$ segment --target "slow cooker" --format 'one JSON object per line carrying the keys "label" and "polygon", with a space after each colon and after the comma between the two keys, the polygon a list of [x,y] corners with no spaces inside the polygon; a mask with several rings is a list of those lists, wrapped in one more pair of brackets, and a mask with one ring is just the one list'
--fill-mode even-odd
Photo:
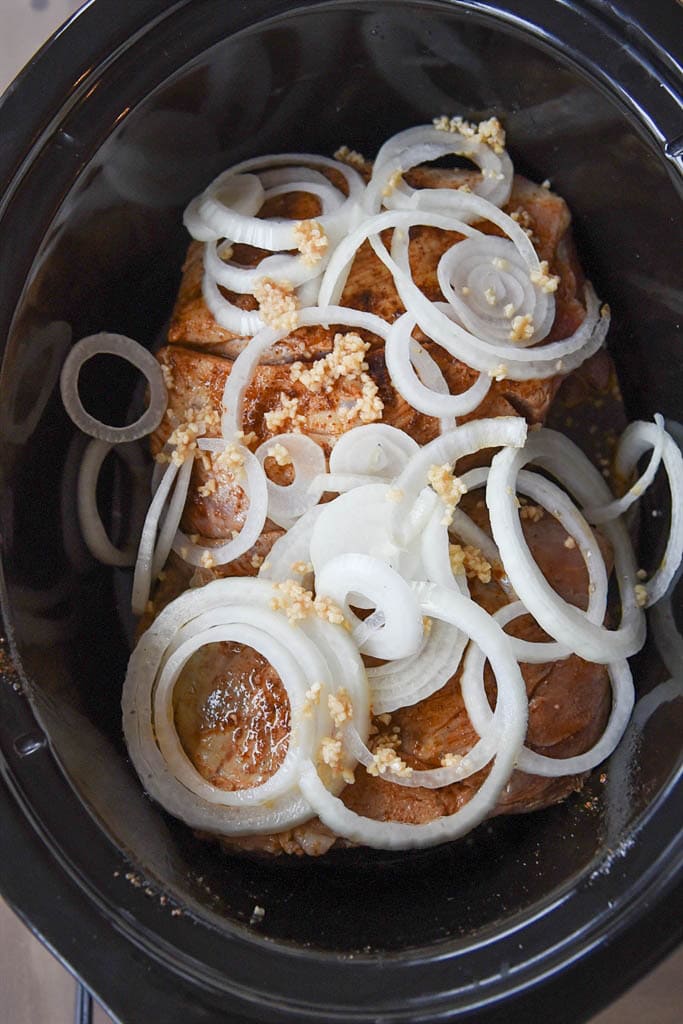
{"label": "slow cooker", "polygon": [[[142,0],[130,5],[92,0],[36,57],[6,94],[0,107],[0,333],[4,354],[0,384],[0,523],[5,644],[2,650],[0,889],[25,920],[122,1022],[235,1022],[580,1021],[600,1009],[673,947],[682,937],[683,671],[680,588],[651,620],[650,643],[633,663],[640,701],[621,747],[578,797],[543,812],[485,824],[464,841],[428,851],[398,855],[352,851],[310,862],[232,858],[200,840],[145,797],[125,754],[118,708],[132,625],[122,612],[126,582],[120,571],[94,565],[74,528],[75,473],[82,445],[61,406],[56,385],[60,364],[71,341],[101,330],[120,331],[152,346],[174,301],[186,241],[179,216],[186,202],[223,168],[249,155],[288,149],[332,152],[342,143],[371,155],[391,132],[442,113],[504,116],[516,168],[536,180],[548,178],[571,205],[581,257],[614,316],[609,345],[617,362],[629,417],[683,419],[683,361],[678,330],[683,304],[680,270],[683,115],[680,97],[681,9],[673,0],[653,4],[596,0],[233,0]],[[90,407],[124,417],[129,389],[124,369],[112,366],[105,392],[86,379]],[[667,494],[653,494],[642,517],[640,547],[644,560],[656,563]]]}

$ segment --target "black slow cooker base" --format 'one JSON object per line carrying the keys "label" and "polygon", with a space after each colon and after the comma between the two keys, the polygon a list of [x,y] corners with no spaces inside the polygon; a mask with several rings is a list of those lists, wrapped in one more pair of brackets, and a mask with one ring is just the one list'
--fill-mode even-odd
{"label": "black slow cooker base", "polygon": [[[620,91],[602,78],[615,26],[585,6],[500,4],[498,14],[481,4],[429,2],[292,4],[142,3],[134,16],[98,0],[42,58],[42,75],[63,73],[66,39],[85,74],[61,109],[42,110],[44,134],[26,138],[6,166],[13,192],[1,213],[7,272],[0,283],[0,312],[10,326],[3,368],[2,401],[17,412],[0,455],[4,484],[0,500],[6,616],[24,672],[31,706],[8,687],[0,695],[5,713],[0,728],[7,783],[52,853],[41,856],[41,879],[53,871],[64,900],[61,913],[108,949],[121,970],[105,978],[80,935],[70,954],[64,931],[17,885],[18,864],[7,874],[10,893],[126,1021],[158,998],[168,1021],[216,1020],[217,1007],[253,1020],[512,1020],[513,1007],[551,1005],[555,1020],[578,1021],[636,973],[636,942],[626,937],[647,902],[672,890],[681,855],[671,823],[682,798],[674,784],[680,760],[683,701],[659,688],[672,674],[651,645],[633,666],[640,693],[666,697],[631,734],[603,782],[596,773],[585,792],[545,812],[487,823],[460,844],[400,856],[364,851],[336,852],[320,861],[242,859],[228,855],[169,818],[144,796],[121,743],[119,701],[131,623],[125,610],[130,578],[90,563],[73,535],[75,455],[79,442],[43,369],[26,357],[48,323],[61,322],[76,338],[101,330],[122,331],[151,345],[169,317],[187,239],[179,223],[183,205],[221,169],[250,154],[287,150],[333,152],[342,142],[371,156],[391,132],[442,113],[503,114],[516,167],[538,181],[547,177],[571,205],[581,254],[597,290],[614,310],[612,340],[630,416],[663,414],[682,419],[679,343],[671,327],[681,295],[677,272],[680,237],[679,197],[654,133]],[[44,96],[38,67],[5,103],[14,123]],[[126,379],[114,376],[87,400],[123,416],[130,395]],[[657,501],[646,510],[645,557],[656,560],[660,538]],[[587,953],[605,975],[592,985],[581,983],[571,962]],[[629,965],[615,969],[595,951],[599,944],[631,951]],[[642,965],[677,937],[667,916],[667,932],[638,953]],[[132,976],[145,989],[136,1005],[124,974],[131,956],[146,967]],[[584,49],[594,62],[598,38],[605,54],[592,79],[580,65]],[[574,55],[556,48],[554,30],[577,43]],[[33,407],[44,404],[34,429],[22,431]],[[543,25],[532,36],[521,14]],[[265,908],[263,920],[251,922],[254,906]]]}

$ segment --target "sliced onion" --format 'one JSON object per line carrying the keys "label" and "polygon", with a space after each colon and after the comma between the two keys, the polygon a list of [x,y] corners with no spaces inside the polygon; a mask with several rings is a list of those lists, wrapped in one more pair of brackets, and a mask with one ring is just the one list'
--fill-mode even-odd
{"label": "sliced onion", "polygon": [[443,687],[458,669],[468,637],[456,626],[436,619],[432,623],[429,633],[424,638],[422,645],[413,655],[368,668],[367,672],[372,706],[376,715],[411,706],[431,696]]}
{"label": "sliced onion", "polygon": [[587,508],[586,515],[592,522],[603,523],[622,514],[638,499],[652,483],[662,460],[668,476],[671,495],[671,522],[666,548],[659,568],[647,584],[647,598],[646,607],[653,605],[666,593],[683,556],[683,458],[675,441],[664,429],[664,421],[660,414],[655,414],[655,424],[639,421],[629,424],[620,439],[615,457],[615,470],[622,478],[627,479],[635,469],[640,458],[651,447],[652,456],[647,468],[638,480],[622,498],[601,505]]}
{"label": "sliced onion", "polygon": [[[607,610],[608,582],[607,570],[600,546],[593,532],[584,518],[565,491],[538,474],[522,470],[517,474],[517,491],[531,498],[555,518],[574,541],[583,559],[588,575],[588,601],[585,613],[587,620],[602,625]],[[472,490],[487,482],[490,472],[489,467],[479,467],[464,474],[462,479],[468,490]],[[543,646],[544,655],[539,660],[550,661],[565,658],[572,650],[570,645],[555,642]],[[522,658],[517,643],[513,641],[519,660],[538,661],[537,657]],[[529,656],[534,645],[529,644],[524,648]]]}
{"label": "sliced onion", "polygon": [[[185,642],[194,634],[257,616],[262,626],[266,615],[268,626],[261,635],[273,635],[284,651],[293,650],[293,660],[306,676],[307,686],[319,681],[325,682],[323,697],[341,684],[347,686],[353,698],[353,726],[366,737],[369,726],[369,708],[363,696],[364,669],[352,642],[344,630],[318,619],[303,623],[295,632],[282,616],[274,616],[269,607],[273,587],[265,581],[232,578],[216,581],[200,589],[186,592],[166,607],[141,639],[130,660],[122,697],[123,724],[130,755],[147,791],[169,811],[192,827],[228,835],[270,833],[300,824],[312,816],[311,808],[293,785],[288,792],[267,802],[264,806],[228,807],[215,802],[216,794],[211,790],[212,800],[196,795],[175,777],[157,744],[152,697],[158,674]],[[321,700],[313,734],[319,736],[327,721],[325,700]],[[293,704],[295,720],[300,706],[299,687],[295,687]],[[169,706],[160,698],[162,715]],[[243,803],[250,798],[232,794]],[[295,749],[298,737],[289,741]]]}
{"label": "sliced onion", "polygon": [[[612,707],[607,725],[602,735],[589,751],[582,754],[564,758],[556,758],[536,753],[525,746],[518,757],[517,768],[522,771],[545,777],[558,777],[586,772],[591,770],[603,761],[614,751],[626,728],[634,705],[634,689],[628,662],[622,660],[608,665],[612,691]],[[489,704],[484,685],[484,667],[486,659],[477,644],[472,644],[468,651],[461,680],[461,689],[467,712],[474,727],[480,735],[490,729],[494,716]],[[493,616],[502,625],[527,612],[523,605],[517,604],[505,607]],[[514,644],[516,657],[534,648],[553,648],[550,644],[536,644],[518,640]],[[538,662],[542,651],[532,651],[533,660]],[[548,661],[554,660],[551,650]]]}
{"label": "sliced onion", "polygon": [[[543,379],[561,372],[566,373],[580,365],[602,345],[609,325],[609,315],[605,307],[602,311],[591,285],[587,284],[585,290],[587,312],[583,322],[569,338],[548,343],[539,349],[526,349],[510,341],[503,344],[497,344],[467,332],[445,314],[421,292],[412,279],[409,262],[407,235],[394,231],[391,257],[377,234],[369,238],[373,249],[392,274],[398,293],[406,309],[413,314],[423,332],[467,365],[495,376],[521,380],[537,378]],[[321,300],[325,294],[326,281],[335,261],[335,252],[321,286]],[[424,223],[427,213],[413,216],[415,223]],[[496,210],[490,219],[497,220],[507,216]],[[540,340],[539,328],[535,325],[533,340]],[[530,256],[529,270],[538,269]],[[525,251],[520,240],[518,246],[521,255]],[[540,328],[546,330],[547,319]],[[520,227],[511,221],[517,232]]]}
{"label": "sliced onion", "polygon": [[[448,383],[435,360],[429,354],[412,336],[410,342],[410,364],[415,371],[421,383],[432,393],[443,395],[450,395]],[[455,428],[457,424],[454,416],[440,417],[440,432],[445,433]],[[431,399],[431,394],[426,397]]]}
{"label": "sliced onion", "polygon": [[239,450],[244,460],[243,466],[246,477],[243,488],[249,500],[247,515],[240,531],[233,539],[214,546],[207,543],[201,546],[195,544],[181,531],[177,531],[173,543],[173,550],[188,563],[197,566],[202,566],[207,550],[216,565],[223,565],[232,561],[250,549],[254,544],[262,531],[267,517],[268,501],[267,480],[262,466],[251,451],[242,445]]}
{"label": "sliced onion", "polygon": [[[232,236],[221,230],[222,225],[220,221],[222,211],[231,210],[247,218],[253,217],[263,205],[264,197],[264,189],[258,177],[252,174],[234,174],[230,170],[219,175],[204,192],[191,201],[184,213],[183,224],[195,240],[204,241]],[[216,214],[217,221],[210,217],[212,211]],[[207,195],[211,195],[211,204],[207,203]]]}
{"label": "sliced onion", "polygon": [[135,513],[135,506],[139,504],[139,496],[144,486],[144,465],[139,451],[136,446],[123,444],[115,446],[107,442],[95,439],[90,441],[83,455],[78,476],[78,518],[83,537],[91,554],[102,563],[115,566],[129,566],[135,563],[136,556],[134,543],[129,543],[125,549],[117,548],[109,539],[100,515],[97,503],[97,484],[102,464],[109,453],[113,450],[123,459],[132,474],[134,483],[133,502],[130,519],[134,523],[138,517]]}
{"label": "sliced onion", "polygon": [[392,479],[400,473],[410,457],[420,449],[418,443],[404,431],[387,424],[375,423],[356,427],[342,434],[334,445],[330,458],[330,472],[336,474],[366,474],[380,477],[386,480]]}
{"label": "sliced onion", "polygon": [[288,449],[294,471],[294,481],[288,485],[280,485],[267,478],[268,500],[268,517],[279,526],[289,526],[292,520],[298,518],[315,505],[322,495],[323,489],[317,485],[312,490],[311,486],[325,472],[325,456],[320,446],[308,436],[301,434],[281,434],[263,443],[256,449],[255,455],[263,467],[271,449],[276,443],[280,443]]}
{"label": "sliced onion", "polygon": [[[411,336],[417,322],[408,312],[392,324],[386,343],[385,354],[387,369],[395,388],[412,407],[426,415],[442,418],[463,416],[475,410],[481,403],[489,391],[492,381],[488,374],[480,374],[474,384],[464,392],[454,395],[449,393],[447,385],[444,393],[441,387],[429,387],[418,377],[414,365],[418,360],[423,368],[427,359],[431,359],[427,352],[418,345]],[[446,383],[436,363],[434,363],[442,383]]]}
{"label": "sliced onion", "polygon": [[[82,339],[73,346],[63,365],[60,380],[61,395],[65,409],[76,426],[88,435],[114,444],[136,440],[152,432],[159,425],[166,409],[167,395],[160,364],[142,345],[125,336],[103,332]],[[122,427],[116,427],[105,424],[90,415],[83,406],[78,389],[78,380],[81,368],[85,362],[99,354],[115,355],[129,362],[143,373],[149,384],[149,404],[142,416],[132,424]]]}
{"label": "sliced onion", "polygon": [[326,505],[318,505],[309,510],[299,519],[275,542],[259,572],[259,578],[275,581],[283,581],[292,577],[292,566],[297,563],[309,563],[312,531],[319,516],[325,509]]}
{"label": "sliced onion", "polygon": [[[449,433],[443,434],[424,446],[410,461],[395,483],[396,489],[402,491],[408,503],[415,502],[427,482],[429,470],[432,465],[453,464],[459,459],[480,450],[507,445],[517,448],[523,446],[527,435],[527,426],[524,420],[518,417],[499,417],[472,421],[461,425]],[[424,520],[418,518],[412,513],[407,516],[402,508],[395,506],[392,512],[392,532],[397,541],[403,544],[408,543]]]}
{"label": "sliced onion", "polygon": [[437,270],[437,277],[442,293],[455,312],[458,320],[476,337],[501,344],[509,344],[512,321],[515,315],[530,315],[534,328],[527,339],[521,338],[514,344],[523,348],[535,344],[547,335],[555,317],[555,303],[552,295],[535,286],[530,279],[528,262],[520,255],[513,242],[508,239],[494,236],[482,236],[463,240],[446,251],[440,259]]}
{"label": "sliced onion", "polygon": [[380,560],[406,578],[411,578],[419,565],[419,547],[399,545],[392,540],[388,528],[390,515],[396,504],[390,500],[392,488],[383,482],[354,488],[325,505],[314,526],[310,540],[310,556],[317,578],[330,560],[345,554],[364,554]]}
{"label": "sliced onion", "polygon": [[192,470],[193,458],[187,458],[180,469],[176,463],[170,462],[155,492],[144,522],[135,566],[131,601],[134,614],[142,615],[148,601],[153,580],[163,566],[171,550],[165,536],[163,545],[156,540],[160,521],[174,485],[173,497],[166,513],[169,530],[176,530],[180,519],[187,495]]}
{"label": "sliced onion", "polygon": [[410,656],[419,648],[423,633],[422,617],[409,584],[383,561],[366,555],[353,553],[340,555],[330,559],[316,576],[316,593],[330,597],[344,610],[345,617],[356,626],[362,621],[351,611],[350,604],[358,604],[357,595],[361,596],[370,606],[382,611],[385,623],[370,635],[360,649],[364,653],[378,658],[393,659]]}
{"label": "sliced onion", "polygon": [[458,132],[443,132],[429,125],[411,127],[386,141],[377,154],[371,179],[366,190],[364,201],[365,209],[370,213],[378,212],[383,202],[387,205],[394,203],[409,204],[416,193],[403,182],[399,189],[386,194],[390,180],[397,170],[404,173],[421,163],[432,161],[448,155],[465,156],[479,166],[485,173],[475,185],[475,191],[500,207],[508,201],[512,185],[513,165],[507,153],[496,154],[488,145]]}
{"label": "sliced onion", "polygon": [[525,738],[527,722],[527,704],[525,686],[517,664],[511,655],[505,634],[489,615],[467,598],[430,584],[420,587],[421,607],[425,614],[450,621],[457,625],[484,648],[491,662],[498,681],[499,691],[496,713],[500,713],[496,755],[488,776],[473,797],[456,812],[423,824],[410,824],[369,819],[350,810],[336,797],[327,790],[312,762],[304,763],[300,784],[301,791],[323,822],[337,834],[369,846],[387,849],[420,847],[453,840],[475,827],[493,810],[511,774]]}
{"label": "sliced onion", "polygon": [[[258,331],[234,362],[225,386],[222,403],[225,411],[223,417],[222,429],[225,437],[231,439],[242,427],[244,393],[261,359],[272,346],[292,333],[286,330],[277,331],[269,327]],[[304,309],[300,311],[299,321],[302,326],[327,326],[331,324],[341,324],[370,331],[382,338],[386,338],[388,326],[385,321],[373,314],[342,307],[328,306],[320,309]]]}
{"label": "sliced onion", "polygon": [[[152,697],[158,673],[179,631],[203,613],[215,607],[218,587],[218,602],[223,610],[223,623],[229,625],[237,617],[230,613],[230,605],[243,600],[262,606],[267,603],[269,587],[262,585],[260,591],[253,588],[255,581],[231,580],[219,581],[198,591],[188,591],[165,608],[151,628],[141,638],[131,657],[122,696],[123,722],[130,756],[146,790],[170,812],[191,826],[211,830],[220,835],[245,835],[268,832],[303,822],[310,816],[310,809],[295,788],[290,794],[273,800],[267,807],[225,807],[208,801],[189,791],[172,773],[157,744]],[[219,586],[224,583],[232,585],[226,589]]]}
{"label": "sliced onion", "polygon": [[382,477],[365,474],[339,473],[322,473],[315,477],[309,486],[311,493],[322,494],[327,492],[341,494],[358,487],[364,486],[382,481]]}
{"label": "sliced onion", "polygon": [[547,581],[531,556],[522,531],[515,500],[516,478],[522,466],[531,461],[558,474],[580,504],[608,504],[610,493],[601,475],[577,447],[566,437],[554,431],[543,429],[529,436],[524,450],[504,449],[494,457],[489,476],[486,495],[492,531],[511,582],[520,599],[545,631],[587,660],[605,664],[632,655],[643,646],[645,635],[645,619],[635,599],[636,569],[631,543],[621,521],[606,522],[603,528],[614,549],[615,567],[622,605],[622,622],[618,629],[610,630],[590,620],[584,612],[560,598]]}

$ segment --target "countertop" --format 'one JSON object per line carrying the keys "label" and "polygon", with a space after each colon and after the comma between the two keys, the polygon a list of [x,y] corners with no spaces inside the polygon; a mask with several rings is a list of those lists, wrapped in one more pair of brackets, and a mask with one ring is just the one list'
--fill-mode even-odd
{"label": "countertop", "polygon": [[[0,1019],[3,1024],[64,1024],[73,1020],[76,991],[74,980],[60,963],[30,932],[4,903],[0,900]],[[2,0],[2,30],[0,34],[0,93],[42,44],[80,5],[79,0]],[[681,949],[610,1007],[592,1020],[589,1024],[679,1024],[683,1017],[683,949]],[[111,1018],[98,1006],[94,1007],[93,1024],[111,1024]],[[131,1020],[125,1024],[143,1024]]]}

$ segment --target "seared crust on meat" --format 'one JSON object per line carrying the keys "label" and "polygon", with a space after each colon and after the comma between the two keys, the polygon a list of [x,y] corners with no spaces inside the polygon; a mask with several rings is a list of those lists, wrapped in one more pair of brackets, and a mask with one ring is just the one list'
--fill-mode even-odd
{"label": "seared crust on meat", "polygon": [[[218,784],[238,787],[251,770],[237,749],[233,730],[208,712],[220,695],[237,681],[243,702],[234,714],[249,717],[259,756],[259,781],[269,776],[281,760],[287,707],[284,691],[272,669],[254,661],[254,652],[229,644],[230,649],[210,650],[188,664],[177,695],[177,721],[184,748],[200,773]],[[216,325],[201,296],[202,246],[191,243],[166,346],[158,353],[170,386],[168,415],[152,437],[152,451],[158,455],[173,428],[208,412],[208,436],[220,436],[221,398],[234,361],[247,341]],[[313,393],[290,375],[292,361],[309,362],[332,351],[334,335],[347,327],[301,328],[276,345],[256,371],[245,395],[243,427],[251,449],[283,430],[300,429],[316,440],[328,456],[338,436],[361,420],[350,421],[347,410],[361,397],[358,377],[339,377],[328,390]],[[611,707],[607,669],[572,656],[557,663],[521,666],[529,698],[528,746],[547,756],[568,757],[591,748],[603,730]],[[576,330],[585,314],[581,297],[583,278],[569,233],[570,215],[563,199],[517,175],[507,209],[532,234],[539,256],[560,279],[556,300],[556,318],[548,340],[566,337]],[[437,694],[390,717],[399,756],[414,769],[439,767],[444,754],[464,754],[477,740],[464,707],[457,673]],[[435,790],[400,787],[386,778],[371,776],[359,765],[355,782],[344,789],[342,799],[356,812],[376,819],[420,823],[454,812],[473,795],[489,768],[463,782]],[[182,528],[208,539],[228,536],[243,524],[246,498],[237,481],[206,458],[195,460]],[[564,546],[566,534],[554,517],[544,515],[522,521],[528,542],[542,571],[566,600],[585,607],[587,574],[579,551]],[[342,304],[374,313],[391,322],[404,311],[390,275],[367,243],[357,253],[342,298]],[[530,424],[543,423],[562,376],[540,381],[495,381],[479,409],[463,419],[514,414],[524,416]],[[361,330],[369,349],[365,359],[383,405],[382,421],[403,429],[423,445],[438,435],[439,422],[412,409],[393,388],[385,365],[383,341]],[[193,571],[173,556],[155,595],[156,610],[187,588],[224,575],[253,575],[282,531],[269,522],[254,548],[228,566]],[[219,840],[229,849],[270,854],[319,855],[345,842],[315,819],[299,827],[274,835]],[[580,775],[549,779],[514,771],[494,814],[534,810],[558,802],[583,784]],[[462,236],[422,226],[411,233],[410,256],[414,279],[431,300],[442,299],[435,273],[441,254]],[[422,342],[439,365],[453,394],[470,387],[478,374],[423,336]],[[468,172],[418,168],[406,176],[413,187],[457,187],[473,178]],[[316,200],[309,196],[280,197],[280,206],[262,211],[263,215],[279,214],[300,218],[317,215]],[[508,600],[495,580],[488,584],[472,581],[472,596],[491,612]],[[281,408],[283,400],[296,400],[297,421],[268,428],[267,414]],[[462,504],[483,529],[488,529],[487,513],[479,495],[467,495]],[[528,615],[512,624],[516,635],[533,640],[546,638]],[[276,757],[262,761],[268,719],[277,724]],[[264,253],[246,246],[235,246],[234,260],[255,266]],[[246,310],[257,306],[252,296],[228,296]],[[490,701],[495,702],[495,681],[487,666],[485,679]],[[386,722],[375,721],[376,732],[386,732]],[[493,225],[478,225],[489,233],[500,234]],[[210,479],[216,482],[210,493],[205,486]]]}

